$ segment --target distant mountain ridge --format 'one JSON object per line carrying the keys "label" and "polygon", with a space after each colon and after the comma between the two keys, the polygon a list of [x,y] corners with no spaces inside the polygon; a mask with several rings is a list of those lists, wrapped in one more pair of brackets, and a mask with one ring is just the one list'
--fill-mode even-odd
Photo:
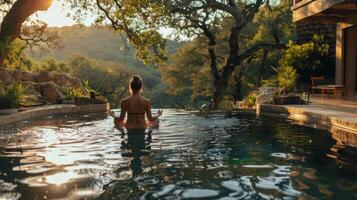
{"label": "distant mountain ridge", "polygon": [[[126,67],[132,71],[139,72],[143,70],[154,73],[158,73],[156,69],[146,66],[139,60],[135,58],[133,49],[131,48],[127,51],[123,51],[122,49],[124,42],[122,38],[108,29],[104,28],[89,27],[76,25],[58,28],[50,28],[50,30],[57,31],[59,36],[65,48],[57,49],[52,49],[48,52],[36,52],[31,54],[32,57],[36,59],[40,59],[48,56],[56,58],[58,60],[63,60],[73,55],[82,55],[92,59],[99,59],[116,63]],[[183,45],[182,44],[174,41],[167,41],[167,48],[170,55]]]}

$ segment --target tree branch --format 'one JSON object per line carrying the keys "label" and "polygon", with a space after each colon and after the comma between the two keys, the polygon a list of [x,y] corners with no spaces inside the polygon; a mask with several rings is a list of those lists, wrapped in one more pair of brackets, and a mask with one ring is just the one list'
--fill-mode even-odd
{"label": "tree branch", "polygon": [[249,48],[243,53],[238,56],[239,60],[244,60],[250,56],[256,53],[260,50],[262,49],[271,51],[272,50],[281,49],[285,49],[287,48],[285,44],[273,44],[259,43],[261,44],[257,44]]}

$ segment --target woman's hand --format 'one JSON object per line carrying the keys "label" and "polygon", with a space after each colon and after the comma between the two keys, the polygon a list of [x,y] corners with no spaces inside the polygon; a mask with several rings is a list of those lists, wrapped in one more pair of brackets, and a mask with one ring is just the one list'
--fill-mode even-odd
{"label": "woman's hand", "polygon": [[109,113],[109,115],[115,118],[115,113],[114,112],[110,110]]}
{"label": "woman's hand", "polygon": [[160,116],[161,116],[163,111],[161,110],[163,109],[159,109],[157,113],[158,118]]}

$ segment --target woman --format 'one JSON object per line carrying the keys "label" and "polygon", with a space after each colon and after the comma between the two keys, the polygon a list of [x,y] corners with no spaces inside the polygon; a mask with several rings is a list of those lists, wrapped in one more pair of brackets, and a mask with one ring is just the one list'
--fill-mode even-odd
{"label": "woman", "polygon": [[[157,126],[159,122],[158,118],[162,115],[162,110],[158,110],[157,116],[153,117],[151,111],[151,101],[141,95],[142,91],[142,84],[143,86],[142,80],[139,75],[134,75],[131,79],[129,85],[129,89],[131,96],[127,97],[121,101],[121,112],[119,117],[115,117],[112,111],[110,113],[114,118],[114,123],[121,128],[125,127],[128,133],[141,132],[141,133],[145,132],[145,128]],[[145,114],[147,115],[148,122],[145,121]],[[126,112],[128,116],[126,122],[125,120]]]}

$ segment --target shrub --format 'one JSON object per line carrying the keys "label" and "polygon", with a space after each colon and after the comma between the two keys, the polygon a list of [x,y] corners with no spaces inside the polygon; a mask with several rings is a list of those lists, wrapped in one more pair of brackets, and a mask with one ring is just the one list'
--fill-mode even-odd
{"label": "shrub", "polygon": [[25,87],[21,84],[14,83],[6,86],[4,85],[0,85],[0,109],[9,109],[18,108],[20,105],[20,98],[24,95],[25,89]]}
{"label": "shrub", "polygon": [[68,87],[64,92],[64,99],[67,100],[73,100],[77,97],[84,97],[86,96],[80,88],[72,87]]}
{"label": "shrub", "polygon": [[296,71],[293,67],[289,66],[282,66],[278,68],[278,74],[277,78],[278,82],[280,88],[284,89],[286,92],[290,92],[294,87],[296,83],[297,75]]}
{"label": "shrub", "polygon": [[251,107],[255,105],[256,103],[257,94],[255,92],[251,92],[246,98],[248,105],[249,106]]}
{"label": "shrub", "polygon": [[[328,73],[329,70],[333,70],[333,68],[326,68],[332,65],[330,63],[331,60],[328,55],[329,45],[324,42],[324,36],[314,35],[312,41],[302,44],[296,44],[291,41],[288,44],[288,48],[285,52],[282,59],[279,61],[279,65],[285,67],[292,67],[297,70],[297,72],[299,75],[299,79],[303,82],[308,82],[310,79],[310,75],[315,74],[320,74],[320,75]],[[285,71],[288,68],[284,68]]]}

